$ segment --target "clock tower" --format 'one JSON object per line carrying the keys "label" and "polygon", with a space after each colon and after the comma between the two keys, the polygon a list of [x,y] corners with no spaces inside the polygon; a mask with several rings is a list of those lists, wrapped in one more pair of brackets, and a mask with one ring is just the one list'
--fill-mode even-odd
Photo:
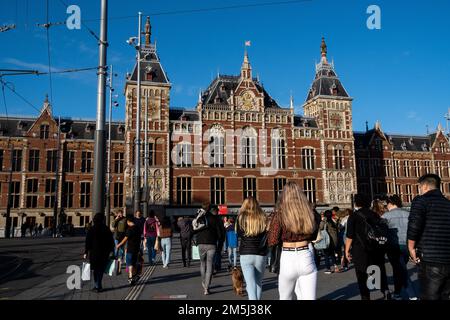
{"label": "clock tower", "polygon": [[316,70],[315,77],[308,94],[307,98],[303,106],[305,116],[314,117],[317,121],[322,133],[321,145],[323,157],[322,158],[322,167],[324,186],[324,200],[329,203],[348,207],[351,203],[351,195],[356,192],[356,176],[354,146],[354,142],[352,124],[352,99],[348,94],[337,75],[334,67],[334,63],[327,60],[327,46],[324,38],[322,38],[321,49],[321,59],[320,63],[316,64]]}
{"label": "clock tower", "polygon": [[[147,178],[149,189],[147,194],[143,191],[141,201],[147,201],[150,209],[158,213],[162,211],[163,205],[167,205],[170,201],[169,196],[169,168],[170,164],[169,153],[169,108],[171,84],[163,68],[156,50],[156,44],[151,43],[151,28],[148,16],[145,26],[145,42],[141,48],[141,61],[136,63],[131,74],[127,75],[125,87],[126,107],[125,122],[126,126],[125,179],[125,185],[127,197],[127,207],[132,200],[134,184],[135,156],[135,149],[137,109],[137,99],[141,99],[140,149],[141,153],[141,183],[144,184],[144,179]],[[141,86],[141,97],[137,97],[137,76],[140,72]],[[145,129],[148,125],[147,146],[148,150],[146,158],[145,153]],[[145,161],[148,161],[148,171],[144,173]]]}

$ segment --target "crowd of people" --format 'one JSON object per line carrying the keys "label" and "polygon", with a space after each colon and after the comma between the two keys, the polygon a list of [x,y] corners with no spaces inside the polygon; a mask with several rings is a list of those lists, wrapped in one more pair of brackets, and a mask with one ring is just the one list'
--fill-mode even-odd
{"label": "crowd of people", "polygon": [[[149,265],[155,264],[157,252],[161,252],[163,268],[168,268],[171,262],[172,240],[175,226],[179,230],[183,267],[190,267],[195,252],[200,262],[200,279],[204,295],[211,294],[210,287],[216,273],[222,270],[222,253],[228,253],[228,271],[241,267],[249,300],[259,300],[263,298],[263,279],[266,268],[278,274],[278,290],[280,299],[314,300],[316,296],[318,267],[323,257],[325,264],[325,274],[346,272],[353,266],[362,300],[370,300],[370,289],[368,285],[369,269],[375,266],[379,271],[379,289],[386,299],[450,299],[450,201],[443,196],[440,190],[440,177],[431,173],[418,179],[420,194],[412,202],[410,211],[403,209],[400,197],[396,195],[373,200],[363,193],[354,196],[354,209],[341,209],[337,207],[319,213],[307,199],[300,187],[294,182],[288,182],[281,193],[273,211],[268,215],[264,212],[255,198],[250,197],[245,199],[236,217],[225,217],[218,215],[218,206],[206,204],[199,210],[194,218],[186,216],[178,218],[174,225],[169,217],[158,218],[153,211],[145,219],[140,212],[126,217],[119,210],[112,225],[113,232],[104,224],[103,216],[97,215],[87,236],[85,257],[89,256],[94,272],[95,290],[102,291],[101,278],[113,251],[118,262],[117,275],[121,272],[124,259],[130,284],[136,283],[142,269],[145,250]],[[417,266],[419,271],[420,293],[415,292],[408,273],[407,263]],[[386,271],[386,258],[392,266],[394,291],[390,293]]]}

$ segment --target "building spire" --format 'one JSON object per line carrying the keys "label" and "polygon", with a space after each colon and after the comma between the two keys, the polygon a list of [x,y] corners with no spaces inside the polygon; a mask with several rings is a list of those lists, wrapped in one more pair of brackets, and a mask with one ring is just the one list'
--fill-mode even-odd
{"label": "building spire", "polygon": [[251,68],[248,56],[247,49],[245,49],[244,58],[244,60],[241,69],[241,77],[245,79],[251,79],[252,77],[251,72]]}
{"label": "building spire", "polygon": [[145,27],[145,44],[146,46],[150,45],[151,30],[150,19],[148,15],[147,17]]}
{"label": "building spire", "polygon": [[325,38],[323,37],[322,36],[321,49],[321,61],[322,63],[327,64],[327,46],[325,42]]}
{"label": "building spire", "polygon": [[290,109],[292,109],[293,111],[294,107],[294,101],[293,96],[291,91],[290,100]]}
{"label": "building spire", "polygon": [[41,108],[41,113],[45,111],[47,108],[48,110],[51,115],[51,105],[48,99],[48,94],[46,94],[42,109]]}

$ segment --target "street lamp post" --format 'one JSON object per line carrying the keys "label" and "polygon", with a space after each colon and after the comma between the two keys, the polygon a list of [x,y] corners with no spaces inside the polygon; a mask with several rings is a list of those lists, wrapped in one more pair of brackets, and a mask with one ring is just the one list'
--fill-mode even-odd
{"label": "street lamp post", "polygon": [[61,120],[59,116],[58,121],[57,142],[56,160],[55,173],[55,196],[54,203],[53,222],[53,226],[52,231],[53,237],[56,237],[57,233],[57,226],[58,218],[57,220],[58,202],[58,198],[59,174],[60,144],[60,140],[61,132],[60,128],[61,124]]}
{"label": "street lamp post", "polygon": [[93,216],[98,213],[103,213],[105,209],[105,139],[105,93],[106,79],[107,37],[107,18],[108,0],[101,0],[101,11],[100,30],[99,53],[98,79],[97,88],[97,108],[96,125],[95,138],[94,161],[93,195],[92,217]]}
{"label": "street lamp post", "polygon": [[111,64],[110,69],[110,74],[108,84],[110,95],[109,104],[108,137],[108,147],[107,170],[107,178],[106,201],[106,222],[107,226],[110,226],[111,201],[111,163],[112,141],[111,136],[112,110],[112,106],[118,106],[118,102],[116,101],[113,102],[113,94],[114,90],[113,85],[113,78],[118,75],[113,73],[113,67]]}
{"label": "street lamp post", "polygon": [[[141,98],[141,76],[140,72],[141,58],[141,22],[142,14],[140,11],[138,14],[138,35],[137,39],[138,43],[135,47],[137,51],[137,87],[136,98],[137,102],[136,119],[136,126],[135,149],[135,169],[134,192],[134,212],[139,211],[140,209],[141,196],[140,187],[141,183],[140,178],[140,145],[141,141],[140,132],[140,128]],[[127,41],[130,45],[134,44],[135,38],[131,38]]]}
{"label": "street lamp post", "polygon": [[148,145],[148,94],[147,92],[145,103],[145,135],[144,139],[145,143],[144,152],[144,198],[145,200],[143,209],[144,217],[147,218],[148,216],[148,159],[148,152],[149,154]]}

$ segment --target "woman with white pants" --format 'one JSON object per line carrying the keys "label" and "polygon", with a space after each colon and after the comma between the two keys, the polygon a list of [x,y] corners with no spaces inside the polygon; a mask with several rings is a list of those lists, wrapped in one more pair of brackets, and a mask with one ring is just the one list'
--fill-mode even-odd
{"label": "woman with white pants", "polygon": [[280,262],[279,285],[279,290],[280,300],[292,300],[294,292],[298,300],[316,300],[317,272],[314,256],[314,251],[311,242],[316,239],[321,216],[315,215],[312,207],[302,191],[296,183],[292,182],[288,182],[284,187],[283,191],[276,206],[275,213],[269,229],[268,242],[268,246],[274,246],[282,242],[282,252]]}

